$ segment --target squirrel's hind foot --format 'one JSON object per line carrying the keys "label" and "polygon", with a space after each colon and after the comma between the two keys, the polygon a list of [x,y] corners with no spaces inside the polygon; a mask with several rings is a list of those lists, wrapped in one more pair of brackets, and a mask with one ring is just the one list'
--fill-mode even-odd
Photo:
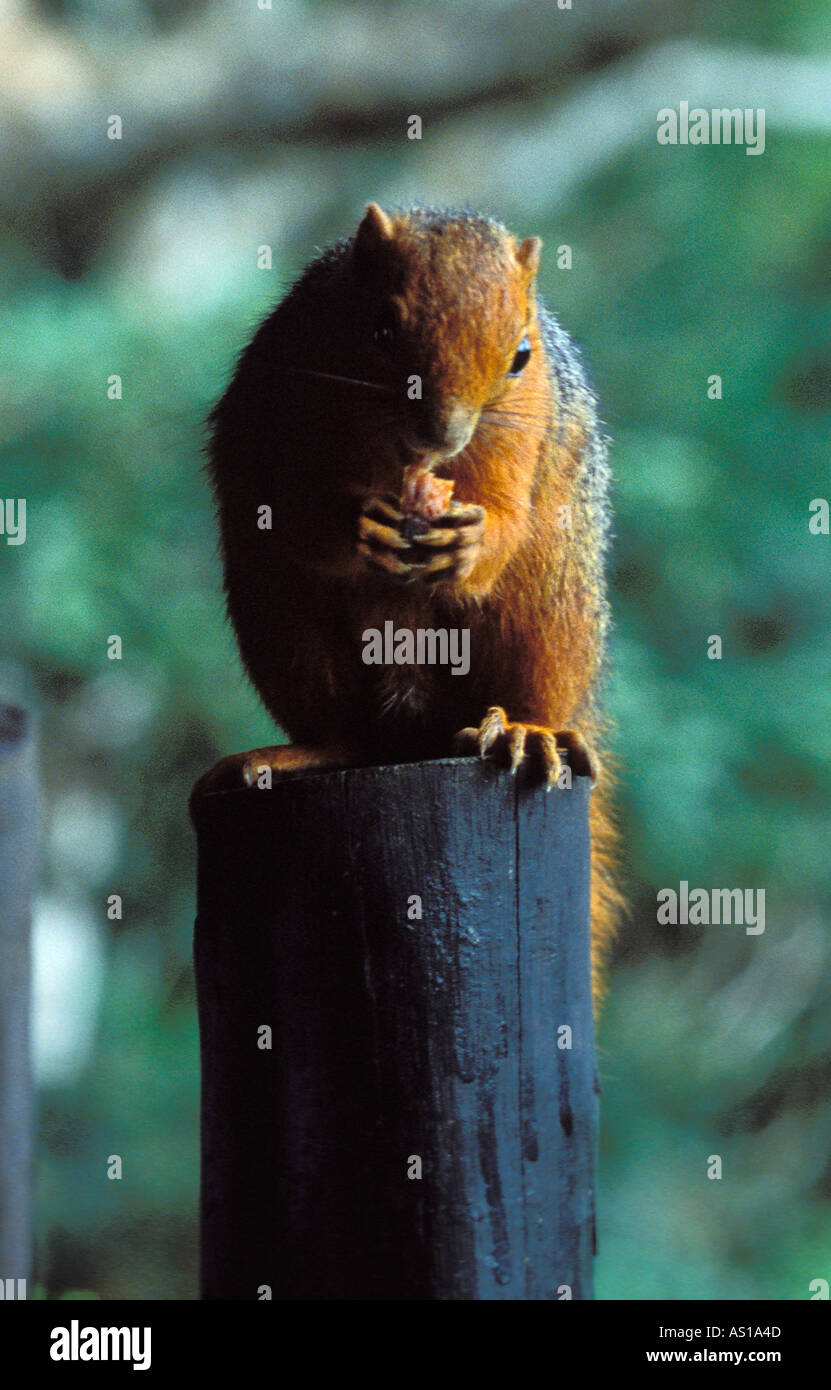
{"label": "squirrel's hind foot", "polygon": [[336,770],[352,765],[355,761],[354,757],[339,747],[315,747],[304,745],[279,745],[259,748],[231,755],[222,759],[199,779],[193,789],[190,799],[191,810],[195,802],[203,795],[246,788],[257,789],[270,784],[270,778],[263,778],[266,772],[283,773],[304,770]]}

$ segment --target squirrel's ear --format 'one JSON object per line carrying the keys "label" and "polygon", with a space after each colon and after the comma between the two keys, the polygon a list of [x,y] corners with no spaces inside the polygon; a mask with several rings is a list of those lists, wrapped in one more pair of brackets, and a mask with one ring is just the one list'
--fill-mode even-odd
{"label": "squirrel's ear", "polygon": [[541,239],[536,236],[525,238],[518,247],[516,253],[517,261],[525,271],[529,280],[535,276],[539,269],[542,245]]}
{"label": "squirrel's ear", "polygon": [[376,203],[372,202],[367,205],[356,234],[354,244],[354,255],[359,267],[371,264],[381,249],[392,241],[394,232],[392,220]]}

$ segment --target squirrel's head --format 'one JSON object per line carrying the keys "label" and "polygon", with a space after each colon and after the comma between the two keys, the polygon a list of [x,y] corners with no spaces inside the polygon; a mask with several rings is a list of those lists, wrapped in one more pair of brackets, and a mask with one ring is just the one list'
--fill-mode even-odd
{"label": "squirrel's head", "polygon": [[421,208],[390,214],[370,202],[353,240],[348,269],[358,288],[355,329],[361,334],[364,369],[389,392],[401,446],[413,453],[449,459],[470,443],[481,418],[493,419],[522,399],[522,385],[543,370],[534,288],[542,244],[537,236],[518,242],[501,224],[477,215]]}

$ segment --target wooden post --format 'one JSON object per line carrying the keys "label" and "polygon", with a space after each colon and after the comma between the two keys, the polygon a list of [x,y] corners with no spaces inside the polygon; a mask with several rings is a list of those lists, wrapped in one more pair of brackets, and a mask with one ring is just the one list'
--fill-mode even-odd
{"label": "wooden post", "polygon": [[420,764],[277,776],[271,789],[202,795],[193,809],[200,853],[195,954],[202,1056],[202,1293],[204,1298],[441,1299],[537,1300],[592,1297],[593,1185],[597,1108],[588,936],[589,851],[587,779],[548,794],[479,759],[451,759]]}
{"label": "wooden post", "polygon": [[25,1282],[30,1276],[31,1247],[32,1089],[30,1054],[30,909],[35,867],[37,828],[37,783],[33,733],[30,719],[19,709],[0,703],[0,1286],[2,1296],[25,1297]]}

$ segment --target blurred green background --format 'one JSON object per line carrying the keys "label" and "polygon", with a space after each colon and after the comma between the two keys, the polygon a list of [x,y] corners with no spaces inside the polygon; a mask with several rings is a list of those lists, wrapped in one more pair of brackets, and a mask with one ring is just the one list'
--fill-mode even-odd
{"label": "blurred green background", "polygon": [[[8,0],[0,6],[0,182],[2,495],[28,498],[26,545],[1,547],[0,694],[39,710],[46,809],[43,880],[36,911],[36,1054],[40,1089],[36,1281],[49,1298],[80,1290],[105,1298],[195,1298],[197,1285],[198,1055],[191,952],[195,849],[185,810],[192,781],[221,754],[272,739],[273,729],[244,680],[222,606],[214,522],[200,458],[204,418],[247,336],[317,247],[354,228],[366,200],[470,202],[545,240],[541,293],[584,348],[614,444],[616,535],[611,571],[615,619],[609,701],[616,720],[631,904],[598,1037],[604,1094],[596,1293],[602,1298],[808,1298],[811,1279],[831,1277],[831,857],[829,853],[831,538],[808,532],[809,502],[831,489],[831,4],[823,0],[667,4],[576,0],[571,11],[546,3],[330,3],[181,0]],[[766,888],[767,931],[750,938],[738,927],[658,927],[655,892],[685,878],[692,886]],[[766,108],[766,149],[658,146],[656,111],[679,104]],[[124,1180],[106,1179],[110,1153],[124,1156]],[[108,921],[106,900],[123,895],[123,921]],[[707,1157],[722,1155],[723,1180],[707,1180]],[[107,660],[107,637],[122,636],[123,661]],[[411,113],[425,122],[421,142],[405,138]],[[110,114],[123,117],[122,141],[105,138]],[[707,660],[709,635],[722,635],[723,660]],[[573,269],[557,269],[556,247],[572,246]],[[723,376],[723,400],[707,399],[710,374]],[[110,374],[122,376],[122,400],[107,399]],[[257,268],[261,246],[272,247],[272,269]]]}

